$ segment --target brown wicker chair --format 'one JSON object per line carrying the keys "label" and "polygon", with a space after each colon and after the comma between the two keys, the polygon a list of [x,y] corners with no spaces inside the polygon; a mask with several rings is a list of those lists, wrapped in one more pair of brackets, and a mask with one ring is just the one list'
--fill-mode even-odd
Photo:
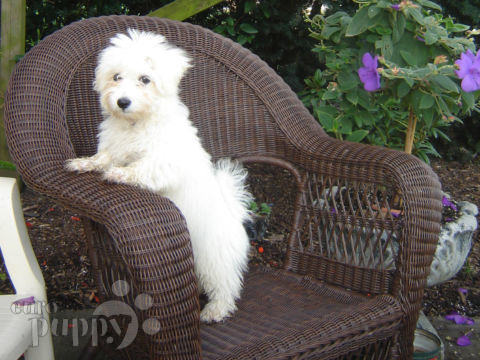
{"label": "brown wicker chair", "polygon": [[[147,336],[140,330],[133,344],[121,350],[126,358],[175,359],[387,359],[412,357],[414,330],[440,227],[441,207],[439,182],[431,169],[414,157],[392,150],[338,141],[327,136],[287,85],[259,58],[237,44],[198,26],[150,17],[111,16],[84,20],[65,27],[43,40],[24,57],[13,74],[5,100],[5,123],[10,153],[27,185],[83,215],[90,251],[103,301],[119,298],[110,289],[114,280],[125,279],[132,289],[122,300],[136,310],[140,325],[148,318],[159,320],[160,332]],[[233,157],[264,171],[280,168],[294,181],[291,205],[282,210],[274,208],[288,237],[288,248],[282,270],[251,266],[237,311],[229,321],[213,325],[199,324],[199,297],[188,233],[182,215],[168,199],[138,188],[104,183],[97,173],[74,174],[63,170],[66,159],[95,153],[97,126],[102,117],[96,93],[91,89],[98,52],[107,45],[109,37],[133,28],[161,33],[192,56],[194,65],[182,82],[181,94],[208,150],[214,158]],[[154,305],[143,311],[135,307],[134,298],[144,292],[154,298]]]}

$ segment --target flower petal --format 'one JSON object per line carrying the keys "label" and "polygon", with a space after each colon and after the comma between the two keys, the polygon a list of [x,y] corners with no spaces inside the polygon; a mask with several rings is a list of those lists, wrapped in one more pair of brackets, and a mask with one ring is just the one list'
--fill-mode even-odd
{"label": "flower petal", "polygon": [[379,89],[380,87],[380,75],[374,70],[368,69],[367,67],[363,67],[363,68],[358,69],[358,74],[360,78],[360,79],[364,85],[364,89],[367,91],[371,92]]}
{"label": "flower petal", "polygon": [[454,312],[453,312],[450,314],[445,316],[445,319],[454,321],[457,324],[465,324],[470,325],[474,324],[474,320],[465,316],[459,315],[458,313]]}
{"label": "flower petal", "polygon": [[33,304],[35,303],[35,299],[34,296],[29,296],[31,297],[23,298],[19,299],[13,302],[13,304],[20,306],[24,306]]}
{"label": "flower petal", "polygon": [[457,76],[462,79],[468,74],[472,66],[475,59],[475,57],[471,57],[474,55],[468,49],[467,52],[461,54],[460,59],[455,61],[455,63],[459,68],[459,70],[455,72]]}
{"label": "flower petal", "polygon": [[362,57],[362,62],[364,66],[370,69],[376,69],[378,65],[378,60],[377,62],[378,56],[372,57],[370,53],[366,52]]}
{"label": "flower petal", "polygon": [[444,195],[442,198],[442,203],[444,207],[447,207],[451,205],[451,202],[448,198],[448,197]]}
{"label": "flower petal", "polygon": [[467,346],[471,345],[471,342],[468,336],[466,335],[459,337],[456,342],[458,346]]}
{"label": "flower petal", "polygon": [[461,83],[461,87],[463,91],[468,92],[472,92],[480,89],[480,81],[477,81],[474,76],[471,76],[467,74],[463,79]]}
{"label": "flower petal", "polygon": [[[473,62],[474,61],[476,57],[472,52],[470,49],[466,49],[468,50],[464,53],[466,56],[467,57]],[[478,52],[477,55],[478,57]]]}

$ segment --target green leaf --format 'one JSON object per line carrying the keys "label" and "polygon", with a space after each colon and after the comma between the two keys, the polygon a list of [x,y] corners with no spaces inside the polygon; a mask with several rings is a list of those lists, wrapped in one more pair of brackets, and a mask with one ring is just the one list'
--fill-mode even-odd
{"label": "green leaf", "polygon": [[375,123],[375,118],[372,114],[371,112],[365,111],[358,111],[360,112],[356,113],[354,118],[355,120],[356,125],[359,127],[369,126]]}
{"label": "green leaf", "polygon": [[325,18],[325,23],[328,24],[332,25],[333,24],[339,24],[342,18],[349,18],[349,15],[345,12],[340,11],[335,13]]}
{"label": "green leaf", "polygon": [[351,92],[347,92],[346,95],[346,99],[351,103],[355,105],[359,104],[358,103],[358,95],[357,91],[353,91]]}
{"label": "green leaf", "polygon": [[427,109],[431,108],[434,105],[435,101],[434,97],[431,95],[426,93],[422,93],[422,94],[419,105],[419,109]]}
{"label": "green leaf", "polygon": [[347,28],[345,36],[350,37],[358,35],[362,33],[368,29],[368,27],[372,25],[372,19],[368,15],[369,7],[363,7],[357,11]]}
{"label": "green leaf", "polygon": [[439,39],[438,35],[433,32],[429,30],[427,30],[424,34],[424,38],[426,46],[427,45],[431,45],[435,43]]}
{"label": "green leaf", "polygon": [[383,37],[382,35],[382,40],[379,40],[375,42],[375,47],[376,49],[380,49],[381,55],[385,57],[386,58],[391,58],[391,57],[393,53],[393,44],[390,36],[388,35],[384,35]]}
{"label": "green leaf", "polygon": [[411,32],[406,30],[402,37],[395,45],[394,49],[394,53],[391,59],[386,59],[396,63],[400,67],[405,67],[405,65],[414,66],[424,66],[430,61],[431,51],[430,47],[427,47],[424,42],[422,42],[415,38]]}
{"label": "green leaf", "polygon": [[258,211],[258,205],[253,201],[251,201],[249,205],[249,210],[253,212],[253,213],[257,213]]}
{"label": "green leaf", "polygon": [[450,115],[450,110],[448,106],[444,100],[441,96],[437,98],[438,102],[438,104],[442,113],[447,116]]}
{"label": "green leaf", "polygon": [[354,88],[358,85],[359,80],[357,75],[350,71],[343,71],[339,73],[338,78],[338,82],[339,86],[343,91],[347,91]]}
{"label": "green leaf", "polygon": [[236,41],[241,45],[243,45],[247,43],[248,39],[245,35],[241,34],[237,37]]}
{"label": "green leaf", "polygon": [[414,55],[410,52],[405,50],[400,50],[400,53],[402,57],[409,66],[416,66],[417,64],[417,60]]}
{"label": "green leaf", "polygon": [[16,171],[16,169],[15,165],[11,163],[6,161],[1,161],[0,159],[0,170],[9,170]]}
{"label": "green leaf", "polygon": [[432,131],[435,137],[435,138],[439,138],[439,137],[447,141],[448,142],[452,141],[451,140],[448,136],[448,135],[444,133],[444,132],[437,128],[433,128]]}
{"label": "green leaf", "polygon": [[433,123],[434,108],[433,107],[429,107],[431,108],[426,109],[421,112],[422,116],[422,118],[427,128],[431,128]]}
{"label": "green leaf", "polygon": [[421,11],[416,8],[410,7],[407,8],[407,13],[413,17],[420,25],[424,25],[424,18],[421,12]]}
{"label": "green leaf", "polygon": [[438,75],[432,78],[432,82],[436,83],[444,89],[448,91],[453,91],[451,92],[459,93],[460,92],[458,86],[450,77],[443,75]]}
{"label": "green leaf", "polygon": [[339,120],[340,125],[339,129],[341,134],[344,135],[350,135],[352,132],[353,122],[351,118],[347,117],[341,117],[340,122]]}
{"label": "green leaf", "polygon": [[369,7],[368,8],[368,14],[369,18],[373,18],[382,10],[376,6],[371,6]]}
{"label": "green leaf", "polygon": [[464,32],[470,29],[470,26],[462,24],[454,24],[448,27],[447,26],[447,30],[451,32]]}
{"label": "green leaf", "polygon": [[326,131],[330,131],[333,129],[334,123],[334,118],[336,115],[337,111],[334,107],[328,106],[319,106],[314,109],[314,112],[318,120],[322,126]]}
{"label": "green leaf", "polygon": [[325,39],[329,39],[331,35],[335,33],[340,30],[341,30],[341,28],[337,26],[330,26],[326,25],[328,26],[324,26],[321,32],[321,37]]}
{"label": "green leaf", "polygon": [[377,4],[377,7],[382,8],[390,8],[391,4],[391,2],[390,1],[380,0],[379,0]]}
{"label": "green leaf", "polygon": [[347,141],[358,142],[362,141],[368,134],[369,132],[366,130],[357,130],[353,132],[346,138]]}
{"label": "green leaf", "polygon": [[405,81],[401,81],[398,86],[397,89],[397,96],[400,98],[402,98],[408,94],[410,90],[410,88],[409,84]]}
{"label": "green leaf", "polygon": [[321,98],[323,100],[329,100],[338,99],[339,95],[340,94],[336,91],[325,91]]}
{"label": "green leaf", "polygon": [[397,43],[402,37],[404,33],[405,29],[406,22],[405,17],[402,13],[397,13],[397,16],[395,20],[393,20],[392,26],[393,28],[392,39],[394,43]]}
{"label": "green leaf", "polygon": [[431,8],[437,10],[442,11],[442,7],[439,5],[431,1],[427,0],[418,0],[418,1],[422,6]]}
{"label": "green leaf", "polygon": [[466,111],[470,110],[474,107],[475,103],[475,98],[474,93],[470,92],[462,92],[463,106],[463,107]]}
{"label": "green leaf", "polygon": [[404,80],[408,85],[409,87],[410,85],[410,89],[414,84],[414,80],[411,78],[407,76],[406,77],[405,75]]}
{"label": "green leaf", "polygon": [[254,9],[256,5],[254,0],[248,0],[245,2],[244,9],[244,13],[246,14],[253,10]]}
{"label": "green leaf", "polygon": [[372,107],[370,103],[370,97],[368,92],[364,90],[362,90],[358,92],[358,105],[369,111],[373,110],[372,109]]}
{"label": "green leaf", "polygon": [[225,32],[225,25],[220,25],[216,26],[213,30],[215,32],[219,34],[224,34]]}
{"label": "green leaf", "polygon": [[261,203],[260,208],[260,214],[269,216],[271,212],[271,207],[267,204],[265,203]]}
{"label": "green leaf", "polygon": [[242,31],[248,34],[254,34],[258,33],[258,30],[254,27],[251,25],[247,23],[241,23],[239,27]]}

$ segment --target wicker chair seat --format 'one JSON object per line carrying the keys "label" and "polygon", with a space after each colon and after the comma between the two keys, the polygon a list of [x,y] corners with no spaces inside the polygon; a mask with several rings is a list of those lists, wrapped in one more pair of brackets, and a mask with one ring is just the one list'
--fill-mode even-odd
{"label": "wicker chair seat", "polygon": [[[361,296],[353,292],[324,284],[311,278],[283,271],[276,271],[258,267],[250,269],[245,282],[245,287],[235,316],[224,322],[213,325],[201,325],[200,332],[204,359],[286,359],[301,354],[300,359],[320,359],[337,358],[350,352],[348,348],[338,338],[348,338],[359,347],[377,344],[378,348],[382,341],[391,338],[400,327],[402,315],[401,309],[397,301],[392,296]],[[384,352],[388,354],[389,346],[383,346]],[[362,358],[362,354],[358,353],[358,358]]]}

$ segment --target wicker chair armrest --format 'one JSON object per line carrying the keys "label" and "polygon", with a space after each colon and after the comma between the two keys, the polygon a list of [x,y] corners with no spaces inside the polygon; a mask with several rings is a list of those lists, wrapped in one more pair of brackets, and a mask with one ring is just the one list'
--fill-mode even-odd
{"label": "wicker chair armrest", "polygon": [[[320,136],[314,141],[310,138],[310,143],[302,148],[301,166],[309,172],[323,175],[334,178],[338,178],[350,183],[381,184],[390,184],[397,188],[401,197],[403,227],[401,231],[402,237],[396,261],[396,268],[393,293],[406,302],[418,302],[423,295],[423,291],[436,247],[440,230],[441,210],[441,187],[437,177],[430,167],[415,157],[402,152],[384,148],[336,140],[325,136]],[[415,288],[423,289],[421,294],[415,294]]]}
{"label": "wicker chair armrest", "polygon": [[[441,225],[441,187],[437,177],[430,167],[418,159],[405,153],[384,148],[336,140],[315,131],[315,124],[311,124],[309,135],[296,137],[293,141],[300,155],[296,157],[296,165],[307,172],[307,178],[312,174],[340,180],[342,184],[390,184],[396,188],[401,199],[402,211],[399,246],[389,292],[398,300],[405,315],[404,325],[399,340],[406,354],[412,353],[413,336],[432,260],[435,252]],[[340,278],[346,274],[339,274]]]}
{"label": "wicker chair armrest", "polygon": [[[76,174],[65,170],[62,162],[43,162],[44,177],[29,178],[29,171],[25,171],[25,161],[15,159],[27,185],[49,196],[62,205],[92,220],[105,226],[133,278],[125,279],[137,294],[149,294],[153,299],[153,306],[140,314],[141,318],[156,319],[159,323],[159,331],[153,335],[155,346],[150,349],[162,359],[177,358],[179,353],[183,353],[186,358],[200,358],[198,285],[193,268],[193,257],[190,239],[184,218],[174,204],[166,198],[152,192],[128,185],[105,183],[97,173]],[[130,306],[138,311],[132,301]]]}

